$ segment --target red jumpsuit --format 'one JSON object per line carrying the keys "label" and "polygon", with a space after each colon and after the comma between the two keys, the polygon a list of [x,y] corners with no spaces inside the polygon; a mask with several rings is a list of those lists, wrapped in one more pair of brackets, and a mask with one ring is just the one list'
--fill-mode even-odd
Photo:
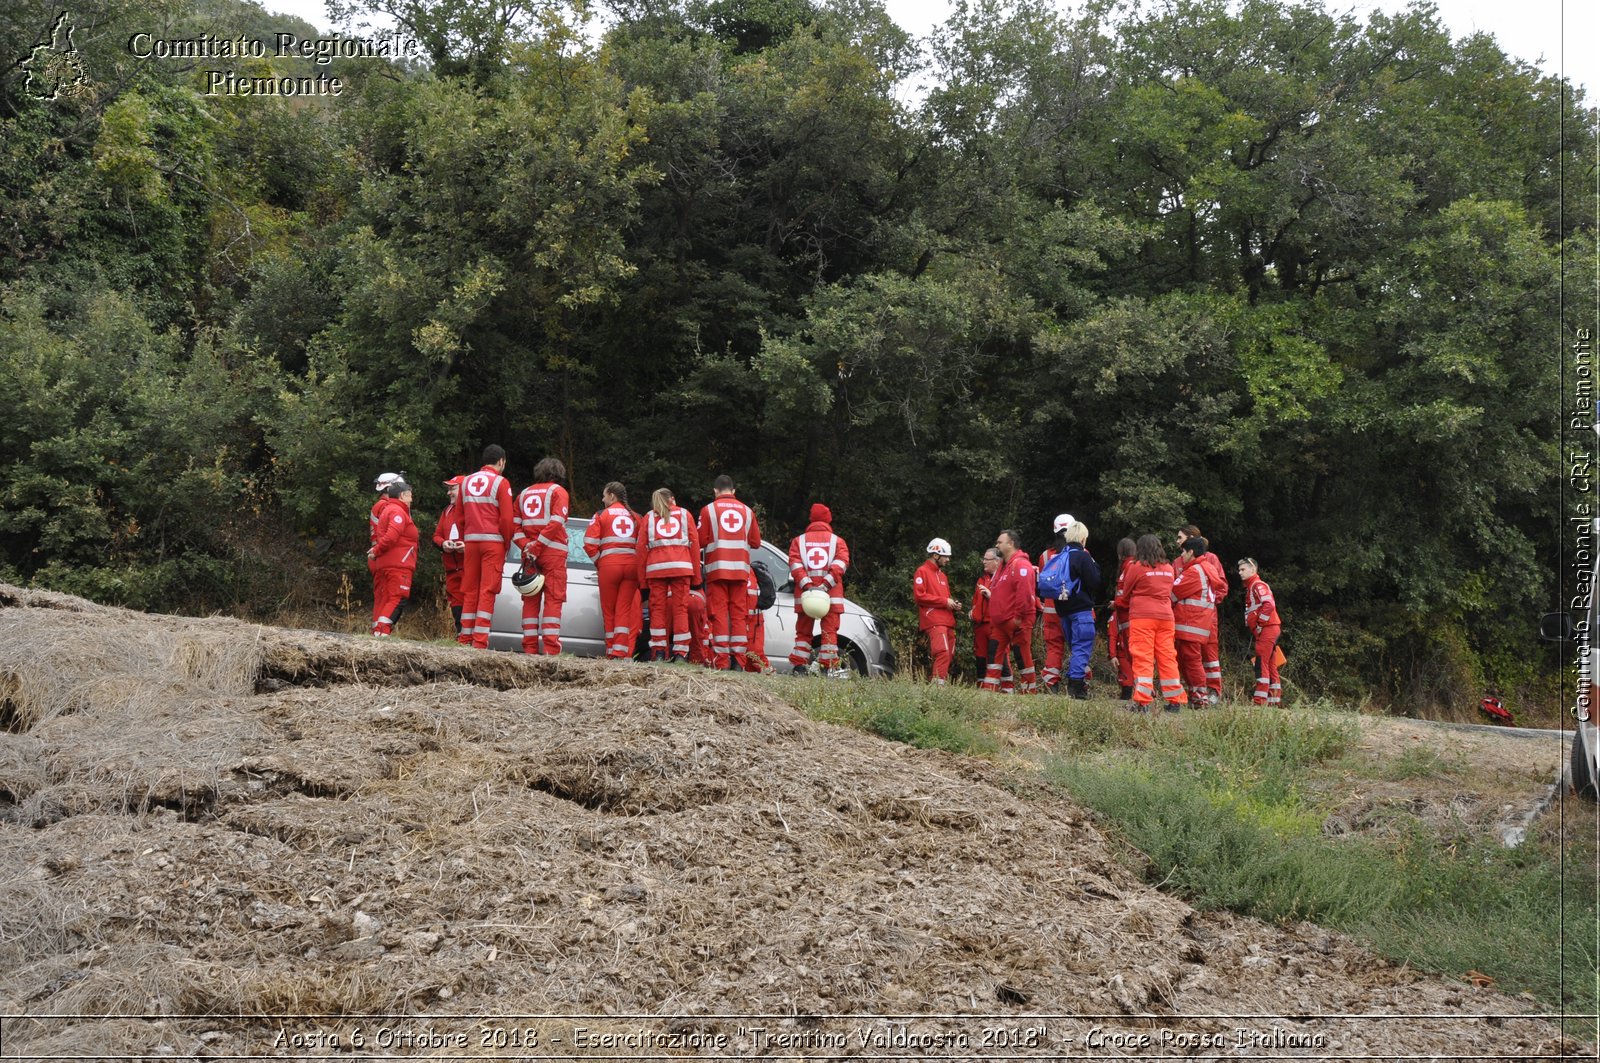
{"label": "red jumpsuit", "polygon": [[917,571],[913,580],[913,595],[919,616],[919,629],[928,636],[932,663],[932,676],[935,683],[942,684],[947,683],[954,654],[955,632],[955,616],[948,603],[951,598],[948,577],[932,556]]}
{"label": "red jumpsuit", "polygon": [[[1043,627],[1045,659],[1041,677],[1045,689],[1053,690],[1059,686],[1062,676],[1063,663],[1066,655],[1065,635],[1056,613],[1054,599],[1041,599],[1041,614],[1044,618]],[[1041,571],[1058,552],[1052,547],[1042,554],[1038,566]]]}
{"label": "red jumpsuit", "polygon": [[[1220,702],[1222,695],[1222,682],[1219,621],[1215,627],[1211,638],[1204,646],[1202,660],[1210,702]],[[1220,616],[1220,605],[1229,592],[1228,579],[1222,562],[1214,552],[1208,550],[1200,559],[1206,570],[1210,580],[1210,587]]]}
{"label": "red jumpsuit", "polygon": [[709,616],[709,608],[704,591],[691,589],[688,598],[688,615],[690,635],[688,658],[689,663],[712,669],[715,665],[715,655],[713,649],[713,632]]}
{"label": "red jumpsuit", "polygon": [[392,632],[394,614],[400,603],[409,597],[417,558],[418,532],[411,518],[409,506],[401,500],[391,498],[380,513],[374,542],[375,556],[372,562],[374,583],[373,634],[386,636]]}
{"label": "red jumpsuit", "polygon": [[448,541],[460,540],[462,534],[461,529],[463,519],[460,502],[447,505],[438,520],[431,540],[442,550],[445,585],[448,603],[454,609],[463,608],[462,582],[464,558],[463,552],[444,550],[444,544]]}
{"label": "red jumpsuit", "polygon": [[1275,657],[1277,645],[1281,632],[1281,623],[1270,587],[1258,576],[1252,575],[1245,580],[1246,600],[1245,623],[1254,638],[1257,678],[1253,699],[1254,704],[1281,705],[1281,688],[1279,672]]}
{"label": "red jumpsuit", "polygon": [[532,558],[546,580],[539,594],[522,597],[523,652],[530,654],[560,654],[561,615],[567,592],[568,537],[565,522],[569,509],[568,493],[561,485],[547,482],[528,486],[518,497],[516,542],[525,555]]}
{"label": "red jumpsuit", "polygon": [[636,547],[638,555],[637,570],[640,581],[650,593],[650,638],[651,660],[667,660],[669,651],[673,660],[687,660],[691,637],[689,625],[689,587],[701,580],[701,561],[697,531],[692,518],[686,510],[674,506],[664,519],[651,511],[641,523]]}
{"label": "red jumpsuit", "polygon": [[464,478],[460,491],[465,546],[462,584],[463,608],[458,642],[482,649],[487,649],[495,601],[503,582],[505,554],[514,534],[516,513],[509,483],[490,465]]}
{"label": "red jumpsuit", "polygon": [[764,614],[759,608],[760,592],[759,583],[752,569],[747,582],[748,645],[743,666],[745,671],[766,673],[772,670],[770,663],[765,652],[765,637]]}
{"label": "red jumpsuit", "polygon": [[1184,567],[1173,587],[1174,636],[1179,672],[1191,698],[1201,703],[1209,701],[1210,695],[1203,658],[1205,645],[1216,638],[1217,614],[1208,567],[1203,563],[1205,554],[1200,559]]}
{"label": "red jumpsuit", "polygon": [[1169,703],[1181,705],[1188,701],[1178,674],[1174,635],[1174,616],[1172,608],[1173,571],[1171,564],[1163,563],[1152,566],[1131,559],[1125,567],[1117,594],[1117,605],[1127,607],[1129,617],[1127,647],[1133,673],[1133,701],[1140,706],[1148,705],[1154,698],[1155,674],[1159,669],[1162,698]]}
{"label": "red jumpsuit", "polygon": [[641,620],[637,542],[641,519],[623,504],[616,503],[597,513],[586,528],[584,550],[596,563],[601,607],[605,631],[606,657],[610,659],[626,659],[631,657]]}
{"label": "red jumpsuit", "polygon": [[761,538],[756,516],[749,507],[730,494],[716,498],[702,509],[697,534],[704,550],[705,593],[712,630],[715,668],[741,670],[749,644],[747,594],[751,554],[760,547]]}
{"label": "red jumpsuit", "polygon": [[1028,555],[1019,549],[1001,567],[990,584],[989,613],[992,640],[996,645],[996,652],[989,661],[982,687],[992,691],[999,691],[1002,668],[1013,648],[1019,652],[1022,666],[1016,673],[1017,690],[1022,694],[1037,694],[1032,646],[1033,628],[1038,616],[1038,600],[1036,594],[1036,572]]}
{"label": "red jumpsuit", "polygon": [[[843,611],[843,575],[849,564],[848,544],[831,530],[831,511],[819,504],[812,507],[812,521],[801,535],[792,540],[789,550],[789,564],[794,583],[796,622],[795,644],[788,661],[797,669],[807,667],[810,663],[813,641],[817,640],[817,662],[824,670],[836,669],[839,663],[838,631]],[[801,606],[802,592],[813,588],[825,589],[831,597],[831,609],[819,622],[805,614]]]}
{"label": "red jumpsuit", "polygon": [[1131,559],[1124,559],[1121,563],[1114,596],[1111,620],[1108,624],[1108,638],[1109,652],[1115,659],[1119,686],[1131,692],[1134,683],[1131,656],[1128,649],[1128,639],[1129,623],[1128,612],[1122,593],[1126,571]]}

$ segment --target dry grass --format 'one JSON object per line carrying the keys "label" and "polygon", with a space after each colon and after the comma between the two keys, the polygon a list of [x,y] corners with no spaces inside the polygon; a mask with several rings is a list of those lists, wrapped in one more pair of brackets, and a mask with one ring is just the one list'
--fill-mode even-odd
{"label": "dry grass", "polygon": [[[402,1015],[406,1030],[473,1035],[443,1055],[490,1055],[478,1015],[580,1014],[663,1018],[586,1022],[595,1028],[736,1034],[735,1014],[771,1014],[774,1028],[850,1034],[848,1054],[872,1054],[855,1036],[890,1023],[829,1016],[920,1014],[913,1028],[972,1036],[971,1056],[1000,1054],[977,1043],[983,1015],[1095,1014],[1103,1027],[1228,1032],[1240,1023],[1202,1014],[1330,1015],[1387,1012],[1456,1016],[1394,1023],[1307,1019],[1278,1024],[1321,1032],[1335,1052],[1551,1055],[1557,1035],[1516,999],[1417,977],[1309,924],[1277,928],[1223,914],[1205,915],[1138,882],[1079,808],[1047,797],[1019,800],[999,768],[977,760],[907,749],[803,718],[757,682],[684,670],[501,654],[128,613],[0,586],[0,673],[6,685],[0,768],[0,1002],[10,1051],[112,1057],[159,1051],[231,1055],[274,1051],[283,1035],[349,1037],[370,1013]],[[1057,1021],[1058,1031],[1082,1034],[1090,1022]],[[1476,1011],[1505,1015],[1492,1026],[1465,1017]]]}

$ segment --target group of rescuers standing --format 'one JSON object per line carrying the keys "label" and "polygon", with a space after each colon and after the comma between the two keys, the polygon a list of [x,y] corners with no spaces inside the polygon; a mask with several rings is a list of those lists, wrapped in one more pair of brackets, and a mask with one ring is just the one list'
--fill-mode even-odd
{"label": "group of rescuers standing", "polygon": [[[647,514],[633,512],[623,483],[607,483],[582,545],[596,564],[607,659],[631,659],[647,601],[649,659],[749,671],[771,670],[765,657],[761,575],[750,559],[762,540],[756,514],[737,497],[733,478],[722,474],[713,483],[714,496],[695,520],[664,486],[653,493]],[[447,592],[460,644],[486,650],[509,545],[516,544],[523,556],[522,647],[525,654],[559,654],[567,578],[569,497],[563,462],[547,456],[533,469],[534,482],[513,498],[503,447],[489,445],[478,471],[445,480],[450,496],[431,539],[442,552]],[[1023,694],[1060,690],[1085,699],[1096,632],[1094,609],[1105,580],[1087,546],[1088,528],[1068,513],[1053,521],[1054,540],[1035,567],[1015,530],[1003,530],[985,553],[970,612],[982,689]],[[1223,696],[1217,610],[1229,587],[1221,562],[1196,527],[1178,531],[1179,556],[1170,563],[1156,534],[1121,540],[1107,643],[1123,698],[1142,711],[1159,695],[1170,710],[1189,702],[1212,704]],[[808,527],[791,541],[787,558],[794,583],[796,630],[790,663],[798,674],[809,670],[814,652],[819,670],[836,673],[849,545],[832,530],[832,511],[821,503],[810,506]],[[378,476],[367,559],[374,578],[373,635],[388,637],[410,593],[419,536],[411,515],[412,487],[394,473]],[[962,610],[944,571],[952,556],[949,542],[935,537],[913,579],[913,596],[932,659],[934,683],[947,683],[955,651],[956,613]],[[1245,623],[1255,641],[1255,703],[1280,705],[1280,621],[1271,590],[1249,557],[1237,562],[1246,593]],[[1063,553],[1064,594],[1060,600],[1039,597],[1038,575]],[[1046,661],[1038,676],[1032,648],[1035,626],[1048,611],[1060,622],[1043,624]]]}

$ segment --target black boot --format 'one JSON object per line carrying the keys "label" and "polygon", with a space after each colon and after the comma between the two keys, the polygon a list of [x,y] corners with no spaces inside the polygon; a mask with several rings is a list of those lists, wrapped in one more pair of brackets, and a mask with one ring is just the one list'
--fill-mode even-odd
{"label": "black boot", "polygon": [[1120,686],[1120,698],[1125,701],[1127,701],[1131,699],[1133,689],[1132,686]]}
{"label": "black boot", "polygon": [[1086,679],[1073,679],[1069,678],[1067,681],[1068,692],[1071,698],[1078,700],[1086,700],[1088,697]]}

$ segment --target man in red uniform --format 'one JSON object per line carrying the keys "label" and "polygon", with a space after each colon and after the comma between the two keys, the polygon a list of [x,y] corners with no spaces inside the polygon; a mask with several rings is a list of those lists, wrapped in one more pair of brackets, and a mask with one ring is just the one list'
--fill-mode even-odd
{"label": "man in red uniform", "polygon": [[811,506],[809,513],[810,522],[804,532],[792,540],[789,551],[789,563],[794,585],[796,620],[795,644],[789,660],[797,674],[808,668],[819,622],[807,615],[800,606],[803,591],[815,588],[825,590],[831,598],[831,610],[820,620],[820,643],[817,649],[817,663],[824,672],[835,672],[839,667],[838,632],[843,610],[843,576],[849,561],[848,545],[831,529],[831,509],[819,503]]}
{"label": "man in red uniform", "polygon": [[563,462],[547,456],[534,469],[535,482],[521,492],[517,502],[517,531],[515,540],[525,555],[532,559],[545,580],[540,593],[522,598],[523,653],[555,655],[561,651],[561,615],[567,592],[568,537],[565,523],[569,508],[569,497],[565,485],[566,472]]}
{"label": "man in red uniform", "polygon": [[948,578],[944,570],[951,556],[951,547],[945,539],[935,537],[927,546],[928,558],[915,574],[913,581],[913,595],[919,616],[919,628],[929,639],[933,682],[939,686],[947,683],[954,654],[955,630],[955,612],[962,606],[950,594]]}
{"label": "man in red uniform", "polygon": [[[1219,622],[1213,636],[1202,648],[1202,663],[1205,674],[1209,701],[1214,703],[1220,702],[1222,697],[1222,682]],[[1202,564],[1206,565],[1212,593],[1219,608],[1229,592],[1228,578],[1222,562],[1207,540],[1207,551],[1198,558]],[[1196,525],[1189,525],[1179,530],[1177,540],[1181,548],[1188,537],[1203,537],[1201,532]]]}
{"label": "man in red uniform", "polygon": [[722,474],[713,482],[714,499],[702,509],[699,520],[699,539],[705,553],[703,570],[715,665],[717,669],[742,670],[749,642],[747,601],[752,552],[759,549],[761,539],[756,514],[735,496],[735,484],[730,476]]}
{"label": "man in red uniform", "polygon": [[447,505],[441,513],[431,540],[442,550],[447,599],[455,622],[458,638],[462,630],[461,617],[463,609],[462,583],[464,548],[462,528],[464,523],[460,501],[460,485],[464,478],[458,475],[444,482],[449,496]]}
{"label": "man in red uniform", "polygon": [[462,584],[463,608],[459,643],[487,650],[495,599],[501,588],[505,555],[514,534],[516,512],[509,484],[502,474],[506,464],[506,453],[500,446],[492,444],[484,449],[482,469],[464,478],[461,490],[463,520],[464,562]]}
{"label": "man in red uniform", "polygon": [[613,480],[604,487],[602,495],[603,509],[593,517],[585,533],[584,550],[596,565],[608,659],[625,660],[632,656],[642,614],[638,580],[637,535],[641,519],[628,507],[626,486]]}
{"label": "man in red uniform", "polygon": [[1193,535],[1185,537],[1179,559],[1182,564],[1181,573],[1172,588],[1175,646],[1179,673],[1188,692],[1191,703],[1201,705],[1210,703],[1211,697],[1203,661],[1204,646],[1216,638],[1217,616],[1216,601],[1211,589],[1210,570],[1202,560],[1207,554],[1207,543],[1203,537]]}
{"label": "man in red uniform", "polygon": [[[991,547],[982,554],[983,573],[978,577],[974,591],[974,605],[968,616],[974,622],[974,654],[976,659],[978,680],[980,685],[987,673],[987,667],[992,651],[993,633],[988,611],[992,582],[1001,567],[1001,560],[998,551]],[[1003,667],[1002,692],[1012,692],[1015,687],[1008,667]]]}
{"label": "man in red uniform", "polygon": [[1020,548],[1018,532],[1008,529],[998,533],[995,548],[1001,556],[1002,566],[990,584],[989,613],[992,629],[991,644],[996,648],[989,661],[982,687],[992,691],[999,690],[1002,662],[1008,659],[1013,649],[1018,653],[1021,667],[1015,672],[1019,694],[1037,693],[1032,648],[1033,626],[1037,619],[1036,572],[1028,555]]}
{"label": "man in red uniform", "polygon": [[1257,574],[1257,566],[1254,558],[1244,558],[1238,562],[1238,571],[1246,591],[1245,623],[1254,638],[1257,678],[1253,699],[1254,704],[1281,705],[1281,687],[1276,652],[1281,630],[1281,622],[1271,589]]}

